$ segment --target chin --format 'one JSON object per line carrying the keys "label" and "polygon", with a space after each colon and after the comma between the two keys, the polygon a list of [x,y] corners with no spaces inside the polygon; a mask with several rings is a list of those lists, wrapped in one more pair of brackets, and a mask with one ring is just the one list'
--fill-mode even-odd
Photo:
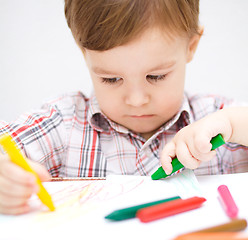
{"label": "chin", "polygon": [[131,129],[131,128],[129,129],[136,133],[142,135],[152,135],[156,132],[158,128],[139,128]]}

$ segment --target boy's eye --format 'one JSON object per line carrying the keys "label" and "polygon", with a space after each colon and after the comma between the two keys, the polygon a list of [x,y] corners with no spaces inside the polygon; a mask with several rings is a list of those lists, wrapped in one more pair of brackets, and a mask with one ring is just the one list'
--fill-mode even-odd
{"label": "boy's eye", "polygon": [[115,78],[102,78],[102,82],[105,83],[113,84],[121,80],[122,78],[117,77]]}
{"label": "boy's eye", "polygon": [[145,77],[149,80],[155,81],[155,82],[160,80],[164,80],[166,76],[166,74],[162,74],[164,75],[148,75]]}

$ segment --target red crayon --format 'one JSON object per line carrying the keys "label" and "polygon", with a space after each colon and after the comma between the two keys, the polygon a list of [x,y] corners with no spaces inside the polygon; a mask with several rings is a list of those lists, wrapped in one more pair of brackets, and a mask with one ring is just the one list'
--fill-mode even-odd
{"label": "red crayon", "polygon": [[142,209],[137,212],[136,217],[138,217],[139,218],[141,222],[148,222],[166,217],[184,212],[194,209],[199,208],[206,200],[205,198],[197,197],[191,197],[193,198],[184,199],[180,199],[169,202],[164,203]]}

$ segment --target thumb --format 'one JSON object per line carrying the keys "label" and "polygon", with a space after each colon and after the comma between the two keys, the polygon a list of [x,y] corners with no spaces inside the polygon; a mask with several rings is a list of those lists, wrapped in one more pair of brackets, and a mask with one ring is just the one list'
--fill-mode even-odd
{"label": "thumb", "polygon": [[50,181],[51,177],[51,176],[45,167],[39,163],[32,161],[28,160],[30,161],[28,161],[33,170],[36,172],[39,177],[41,181]]}

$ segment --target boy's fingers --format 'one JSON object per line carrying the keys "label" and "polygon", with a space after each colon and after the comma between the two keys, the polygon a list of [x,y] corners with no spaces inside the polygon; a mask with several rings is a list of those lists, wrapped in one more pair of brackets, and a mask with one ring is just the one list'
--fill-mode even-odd
{"label": "boy's fingers", "polygon": [[216,151],[211,151],[207,153],[203,154],[201,154],[198,152],[194,150],[191,151],[192,157],[195,157],[193,158],[198,159],[200,161],[209,161],[215,157],[216,153]]}
{"label": "boy's fingers", "polygon": [[[0,213],[7,214],[11,214],[13,215],[22,214],[27,212],[31,209],[27,203],[32,194],[38,192],[39,189],[35,175],[23,169],[16,164],[12,163],[7,155],[0,154]],[[45,179],[49,179],[49,174],[44,169],[44,167],[38,164],[33,164],[35,165],[34,170],[37,171],[40,176]]]}
{"label": "boy's fingers", "polygon": [[211,137],[210,139],[206,134],[197,134],[195,137],[194,142],[195,148],[198,152],[203,153],[207,153],[211,151],[212,145],[210,142],[211,141]]}
{"label": "boy's fingers", "polygon": [[172,166],[171,161],[172,163],[172,158],[168,156],[164,157],[163,158],[163,162],[161,162],[162,164],[162,166],[164,170],[167,175],[170,175],[173,169]]}
{"label": "boy's fingers", "polygon": [[[36,177],[31,173],[23,169],[10,161],[8,155],[4,154],[4,155],[0,153],[0,176],[1,174],[4,176],[14,181],[25,183],[29,183],[34,184],[36,183]],[[48,172],[44,166],[39,163],[26,159],[26,160],[33,170],[37,173],[41,180],[42,181],[48,181],[52,178]],[[13,170],[14,171],[16,172],[14,174]]]}
{"label": "boy's fingers", "polygon": [[51,178],[51,176],[45,167],[39,163],[32,161],[29,160],[28,162],[32,168],[38,175],[41,181],[49,181]]}
{"label": "boy's fingers", "polygon": [[[211,151],[211,148],[212,146],[210,142],[208,142],[208,140],[203,141],[203,139],[200,141],[199,141],[192,139],[191,141],[187,142],[187,145],[191,155],[192,155],[192,157],[199,160],[200,161],[208,161],[212,159],[215,155],[215,151]],[[197,139],[196,137],[195,139]]]}
{"label": "boy's fingers", "polygon": [[19,184],[9,180],[2,176],[0,176],[0,187],[1,185],[0,191],[0,195],[4,194],[13,197],[17,197],[28,198],[34,193],[38,191],[39,189],[37,185],[33,186],[31,185]]}
{"label": "boy's fingers", "polygon": [[23,184],[34,185],[36,184],[36,180],[35,176],[31,173],[26,171],[20,167],[13,163],[9,161],[5,161],[7,162],[2,162],[0,169],[0,175],[1,175],[9,180],[20,184],[21,183]]}
{"label": "boy's fingers", "polygon": [[15,197],[4,194],[0,194],[0,206],[8,208],[20,206],[26,204],[29,198],[25,197]]}
{"label": "boy's fingers", "polygon": [[192,156],[187,145],[185,143],[181,142],[182,143],[178,143],[177,147],[177,151],[176,154],[179,161],[187,168],[191,169],[195,169],[200,166],[200,161]]}
{"label": "boy's fingers", "polygon": [[8,161],[9,161],[9,159],[8,155],[4,154],[3,155],[0,151],[0,165],[1,163],[1,162]]}
{"label": "boy's fingers", "polygon": [[164,170],[167,175],[169,175],[172,171],[173,170],[172,167],[171,163],[173,158],[175,157],[175,146],[174,142],[168,142],[170,143],[166,144],[161,154],[161,163]]}
{"label": "boy's fingers", "polygon": [[4,214],[13,215],[17,215],[26,213],[30,211],[30,206],[26,204],[23,205],[11,208],[6,208],[5,206],[1,206],[0,204],[0,213]]}

